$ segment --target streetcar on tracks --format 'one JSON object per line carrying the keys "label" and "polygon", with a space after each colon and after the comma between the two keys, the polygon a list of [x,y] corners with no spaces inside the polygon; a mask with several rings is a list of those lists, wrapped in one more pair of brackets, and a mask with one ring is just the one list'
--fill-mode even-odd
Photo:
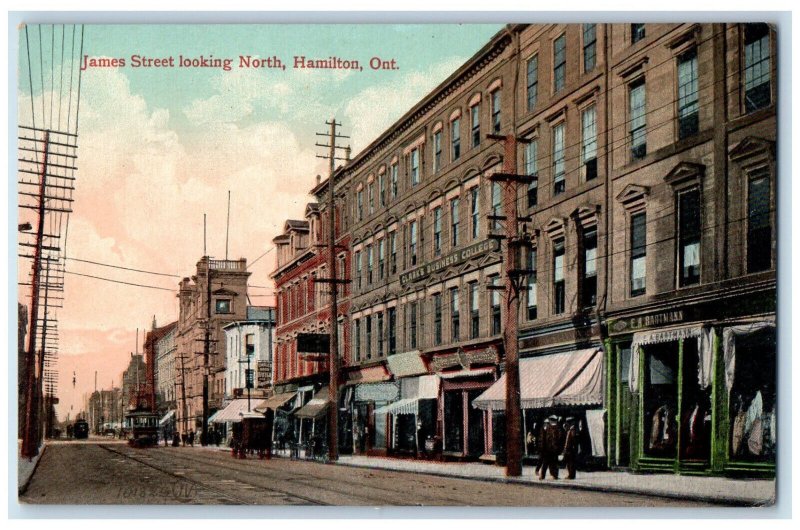
{"label": "streetcar on tracks", "polygon": [[89,426],[88,421],[81,419],[75,421],[72,427],[72,431],[75,439],[87,439],[89,435]]}
{"label": "streetcar on tracks", "polygon": [[128,442],[130,446],[143,448],[148,447],[157,446],[159,426],[158,427],[159,415],[153,412],[140,410],[136,410],[130,412],[125,415],[125,430],[128,434]]}

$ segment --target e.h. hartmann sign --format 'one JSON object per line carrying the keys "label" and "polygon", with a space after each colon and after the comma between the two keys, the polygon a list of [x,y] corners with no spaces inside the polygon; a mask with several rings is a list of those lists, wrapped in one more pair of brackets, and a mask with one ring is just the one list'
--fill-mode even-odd
{"label": "e.h. hartmann sign", "polygon": [[460,264],[471,258],[499,249],[499,241],[493,239],[489,239],[474,244],[423,265],[406,273],[400,275],[400,279],[401,285],[421,280],[434,273],[451,266]]}

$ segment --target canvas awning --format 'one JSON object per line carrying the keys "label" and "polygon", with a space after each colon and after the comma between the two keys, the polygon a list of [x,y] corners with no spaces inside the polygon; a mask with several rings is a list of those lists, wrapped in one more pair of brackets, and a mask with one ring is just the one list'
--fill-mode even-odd
{"label": "canvas awning", "polygon": [[396,415],[409,414],[417,414],[419,407],[419,401],[423,399],[437,399],[439,394],[440,378],[436,375],[427,375],[416,378],[415,385],[416,390],[415,394],[386,405],[375,410],[375,414],[392,414]]}
{"label": "canvas awning", "polygon": [[[587,349],[523,359],[519,363],[521,400],[521,409],[533,409],[557,406],[592,405],[601,404],[603,396],[602,376],[603,372],[603,352],[598,348]],[[485,410],[505,410],[506,377],[504,373],[500,379],[473,401],[473,407]]]}
{"label": "canvas awning", "polygon": [[290,392],[288,393],[284,393],[276,394],[265,400],[263,400],[255,410],[262,413],[269,409],[276,410],[285,404],[296,396],[297,396],[297,392]]}
{"label": "canvas awning", "polygon": [[327,411],[329,400],[329,391],[327,386],[320,389],[308,403],[294,413],[295,417],[303,418],[318,419],[324,416]]}
{"label": "canvas awning", "polygon": [[175,414],[175,410],[169,410],[159,421],[159,426],[162,426],[173,418],[174,418]]}
{"label": "canvas awning", "polygon": [[[232,401],[224,408],[213,415],[209,420],[211,423],[229,423],[227,422],[237,423],[241,421],[243,415],[248,413],[248,398],[240,398]],[[263,407],[264,400],[251,398],[249,408],[251,412],[258,408]]]}

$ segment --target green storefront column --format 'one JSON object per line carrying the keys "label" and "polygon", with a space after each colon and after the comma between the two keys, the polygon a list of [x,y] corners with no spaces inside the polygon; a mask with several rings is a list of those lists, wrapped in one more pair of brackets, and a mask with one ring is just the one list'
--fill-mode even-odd
{"label": "green storefront column", "polygon": [[619,419],[617,413],[617,390],[618,386],[617,365],[618,350],[616,345],[612,343],[610,339],[606,339],[604,343],[606,362],[606,367],[605,375],[606,379],[605,392],[606,418],[606,441],[607,467],[610,468],[616,464],[616,456],[618,447],[616,441],[619,435],[617,431],[619,424]]}
{"label": "green storefront column", "polygon": [[729,399],[729,394],[725,385],[725,365],[722,356],[721,340],[719,335],[715,330],[713,343],[712,396],[711,472],[721,474],[727,461],[728,449],[728,434],[730,430]]}

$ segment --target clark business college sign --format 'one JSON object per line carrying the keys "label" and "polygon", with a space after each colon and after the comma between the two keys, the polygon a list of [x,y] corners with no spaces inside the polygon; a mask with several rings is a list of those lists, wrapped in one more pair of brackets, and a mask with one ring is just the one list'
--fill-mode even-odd
{"label": "clark business college sign", "polygon": [[400,275],[401,286],[409,283],[419,281],[432,274],[452,266],[461,264],[469,259],[480,256],[492,251],[499,250],[499,240],[489,239],[474,244],[459,250]]}

